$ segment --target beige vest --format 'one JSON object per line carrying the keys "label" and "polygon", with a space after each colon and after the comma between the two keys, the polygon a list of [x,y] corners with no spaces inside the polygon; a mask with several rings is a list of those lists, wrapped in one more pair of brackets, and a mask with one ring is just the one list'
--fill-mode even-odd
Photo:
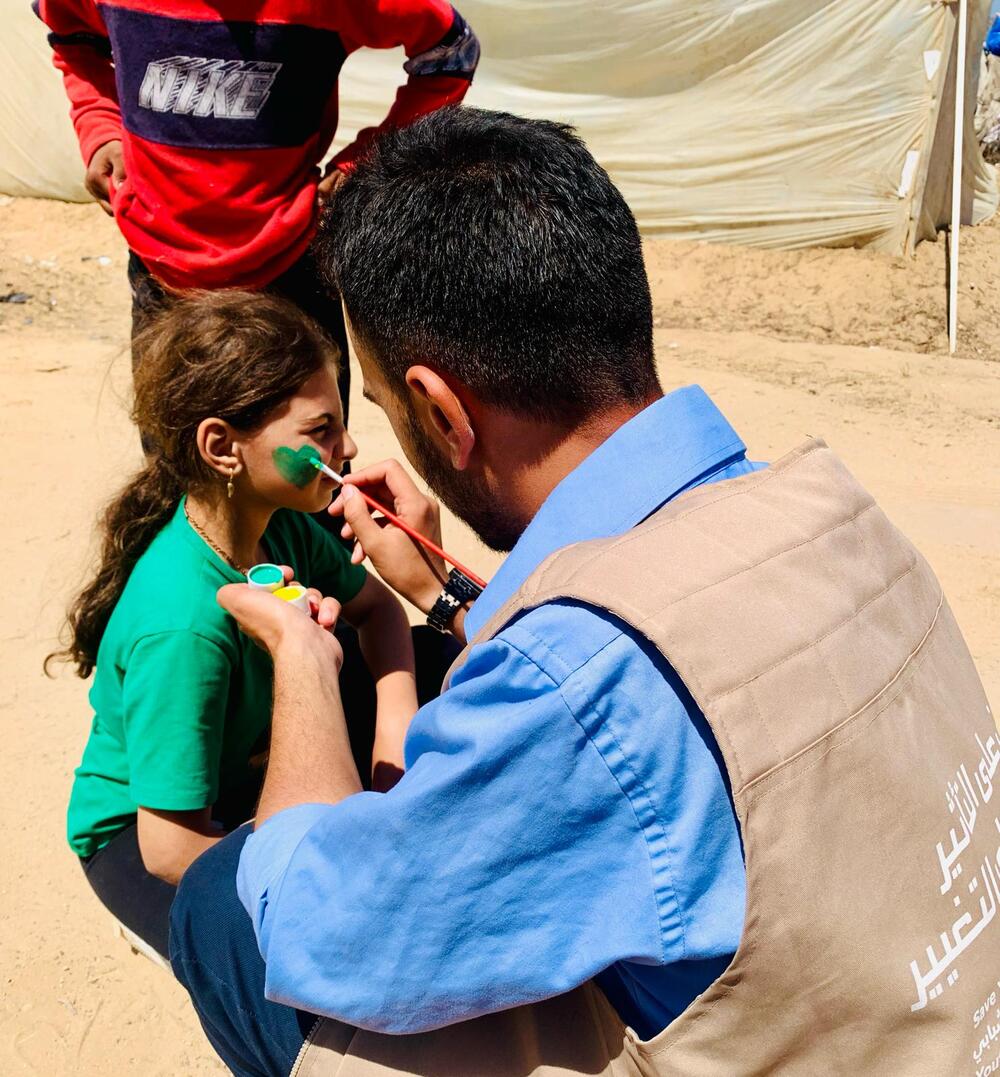
{"label": "beige vest", "polygon": [[932,570],[824,444],[814,440],[762,472],[697,488],[621,537],[571,546],[550,557],[473,641],[490,638],[521,610],[567,596],[610,611],[654,642],[681,677],[713,728],[728,770],[745,848],[748,892],[743,940],[729,970],[660,1035],[645,1043],[624,1027],[599,990],[588,984],[560,998],[415,1036],[389,1037],[322,1020],[299,1058],[297,1077],[415,1074],[437,1077],[517,1077],[580,1074],[643,1077],[781,1074],[976,1075],[1000,1072],[1000,740],[970,656]]}

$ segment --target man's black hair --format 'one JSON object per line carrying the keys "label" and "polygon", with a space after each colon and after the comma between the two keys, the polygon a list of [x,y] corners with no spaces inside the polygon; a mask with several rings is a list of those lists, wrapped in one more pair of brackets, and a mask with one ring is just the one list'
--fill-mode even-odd
{"label": "man's black hair", "polygon": [[569,125],[458,106],[437,111],[410,126],[383,135],[336,194],[319,239],[320,262],[343,297],[352,324],[394,389],[401,389],[406,369],[419,362],[454,375],[483,401],[508,411],[571,424],[617,404],[644,404],[659,392],[653,357],[651,300],[636,222],[620,193]]}

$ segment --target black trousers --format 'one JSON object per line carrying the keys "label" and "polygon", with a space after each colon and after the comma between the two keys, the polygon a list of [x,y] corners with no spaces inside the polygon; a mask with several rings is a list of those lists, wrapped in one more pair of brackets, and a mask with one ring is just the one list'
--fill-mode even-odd
{"label": "black trousers", "polygon": [[150,874],[144,867],[138,845],[137,824],[133,823],[114,837],[109,843],[81,862],[87,879],[99,900],[121,923],[145,941],[162,957],[168,959],[168,936],[169,912],[176,890],[174,886]]}
{"label": "black trousers", "polygon": [[[169,912],[177,889],[146,871],[139,850],[136,824],[131,824],[82,864],[86,877],[100,901],[123,924],[168,959]],[[347,719],[352,751],[364,787],[369,788],[372,747],[374,742],[376,701],[375,684],[362,656],[356,632],[344,625],[336,631],[344,651],[344,663],[340,675],[341,695]],[[411,629],[416,661],[418,703],[423,704],[438,696],[444,676],[461,649],[454,637],[442,635],[425,625]],[[213,808],[213,817],[230,831],[253,816],[264,772],[237,788],[227,791]]]}
{"label": "black trousers", "polygon": [[[339,348],[341,357],[338,381],[345,425],[349,414],[350,369],[347,337],[340,297],[329,293],[321,282],[314,256],[310,249],[281,275],[263,289],[290,301],[315,320]],[[134,338],[150,313],[157,311],[170,302],[171,294],[157,280],[137,255],[130,252],[128,267],[128,278],[132,295],[132,334]],[[133,370],[137,362],[133,351]]]}

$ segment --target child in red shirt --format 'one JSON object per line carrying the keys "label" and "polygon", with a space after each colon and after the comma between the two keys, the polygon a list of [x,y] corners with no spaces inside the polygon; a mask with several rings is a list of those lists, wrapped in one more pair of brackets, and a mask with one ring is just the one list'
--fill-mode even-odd
{"label": "child in red shirt", "polygon": [[[347,354],[340,304],[319,285],[309,252],[321,198],[333,188],[380,129],[404,124],[464,97],[478,62],[480,44],[466,22],[446,0],[83,0],[36,0],[35,10],[49,27],[56,66],[62,71],[87,172],[86,187],[117,222],[129,245],[134,318],[167,300],[162,284],[171,289],[264,288],[286,296],[316,318]],[[361,47],[388,48],[400,45],[407,51],[407,79],[380,128],[369,128],[333,159],[322,180],[318,167],[336,132],[338,116],[337,82],[346,56]],[[347,410],[346,376],[340,387]]]}

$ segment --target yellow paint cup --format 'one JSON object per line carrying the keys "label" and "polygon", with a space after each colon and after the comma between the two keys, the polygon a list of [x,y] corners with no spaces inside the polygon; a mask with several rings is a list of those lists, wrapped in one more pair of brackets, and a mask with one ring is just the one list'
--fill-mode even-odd
{"label": "yellow paint cup", "polygon": [[308,596],[305,588],[300,585],[292,585],[279,588],[273,592],[274,596],[289,603],[299,609],[307,613],[311,612]]}

